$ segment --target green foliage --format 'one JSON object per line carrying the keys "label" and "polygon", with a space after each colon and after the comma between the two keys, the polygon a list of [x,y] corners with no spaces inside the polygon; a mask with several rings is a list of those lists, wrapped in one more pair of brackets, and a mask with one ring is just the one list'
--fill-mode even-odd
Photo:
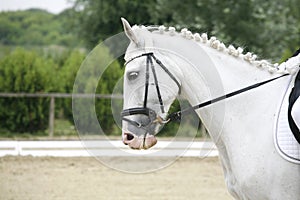
{"label": "green foliage", "polygon": [[[86,54],[78,50],[72,50],[72,51],[54,48],[50,48],[40,53],[36,53],[36,51],[31,51],[18,48],[0,60],[0,92],[31,93],[46,93],[53,92],[72,93],[76,76],[80,72],[75,93],[85,93],[110,94],[113,92],[116,83],[123,74],[121,67],[117,61],[112,62],[104,71],[105,64],[109,63],[112,58],[107,48],[103,47],[97,47],[90,55],[83,65],[83,70],[79,70]],[[49,106],[49,99],[45,98],[0,98],[0,107],[1,111],[0,116],[1,126],[1,130],[23,133],[43,131],[48,128]],[[96,99],[95,108],[98,119],[102,128],[106,133],[110,134],[115,128],[110,99]],[[72,99],[56,99],[56,116],[65,118],[73,123]],[[81,126],[93,127],[93,124],[89,124],[90,111],[84,103],[80,109],[80,120]],[[103,73],[99,81],[99,73]],[[121,102],[117,104],[121,107]]]}
{"label": "green foliage", "polygon": [[256,0],[247,1],[233,0],[222,1],[216,0],[188,0],[184,1],[178,0],[158,0],[142,1],[116,0],[113,4],[108,0],[75,0],[75,4],[74,9],[78,11],[74,20],[81,24],[79,28],[79,34],[85,41],[88,47],[92,47],[96,45],[99,39],[103,40],[123,30],[120,24],[120,17],[126,17],[131,23],[148,25],[151,24],[162,24],[176,27],[178,29],[187,28],[194,32],[206,32],[219,38],[227,44],[233,44],[237,46],[244,46],[245,50],[254,52],[264,58],[271,59],[278,62],[284,52],[288,51],[293,52],[299,47],[300,39],[300,13],[297,5],[299,4],[298,0],[276,0],[272,1]]}
{"label": "green foliage", "polygon": [[219,38],[227,44],[233,44],[237,46],[244,46],[248,51],[252,51],[258,54],[263,58],[272,59],[278,62],[285,51],[294,52],[299,45],[300,41],[299,10],[295,8],[297,4],[297,0],[276,0],[272,1],[254,0],[248,1],[230,0],[226,1],[210,0],[187,0],[184,4],[178,0],[171,1],[165,0],[158,0],[152,15],[154,23],[176,26],[178,28],[186,27],[196,32],[206,32]]}
{"label": "green foliage", "polygon": [[[56,91],[58,87],[58,82],[55,78],[55,71],[57,67],[52,60],[43,58],[37,55],[37,53],[19,48],[0,61],[0,92],[13,92],[20,93],[24,92],[31,93],[44,93]],[[0,114],[1,128],[11,131],[18,132],[36,132],[45,130],[48,126],[49,99],[43,98],[0,98]]]}
{"label": "green foliage", "polygon": [[[123,73],[121,67],[117,61],[110,62],[113,60],[107,47],[101,46],[97,46],[86,58],[77,74],[76,81],[74,85],[74,93],[87,93],[106,94],[110,95],[113,91],[116,83],[121,77]],[[114,120],[112,114],[111,99],[95,99],[95,104],[91,104],[93,103],[91,99],[76,99],[75,108],[73,105],[73,110],[76,114],[76,118],[74,119],[77,123],[76,124],[87,133],[94,133],[94,128],[92,128],[97,126],[98,122],[93,121],[94,113],[97,117],[103,131],[108,134],[112,132],[114,124]]]}
{"label": "green foliage", "polygon": [[[148,25],[153,24],[175,26],[178,30],[185,27],[194,32],[207,32],[210,36],[214,35],[227,44],[233,44],[237,46],[244,46],[245,51],[253,51],[261,57],[271,59],[277,62],[286,60],[300,45],[300,13],[298,8],[299,0],[276,0],[272,1],[254,0],[247,1],[231,0],[226,1],[210,0],[188,0],[184,1],[176,0],[147,0],[143,1],[125,0],[73,0],[75,6],[56,15],[37,9],[12,12],[0,12],[0,92],[28,92],[32,93],[57,92],[72,93],[75,78],[85,55],[82,51],[69,49],[75,47],[86,47],[90,49],[96,46],[98,42],[122,31],[120,17],[124,17],[132,23]],[[49,99],[29,98],[16,99],[12,98],[0,98],[0,121],[2,129],[21,132],[34,132],[46,129],[48,125]],[[92,54],[93,58],[84,64],[92,64],[81,75],[75,89],[79,92],[86,93],[111,94],[123,72],[118,62],[114,62],[104,71],[98,67],[112,58],[108,48],[96,49]],[[111,100],[96,99],[94,108],[101,125],[107,134],[117,130],[112,117]],[[71,99],[56,99],[56,114],[73,122]],[[177,125],[169,125],[164,128],[164,135],[172,135],[177,129]],[[88,116],[88,111],[84,112],[84,107],[80,108],[83,119]],[[17,45],[25,47],[27,51],[19,48],[15,49]],[[122,102],[115,102],[118,107],[122,107]],[[96,74],[103,73],[100,81]],[[174,111],[180,108],[174,105]],[[88,127],[89,123],[83,125]]]}
{"label": "green foliage", "polygon": [[[61,66],[60,70],[58,74],[59,78],[61,81],[62,88],[61,92],[66,93],[72,93],[73,89],[73,85],[78,71],[86,55],[78,50],[74,50],[70,52],[69,52],[57,57],[57,61],[60,65]],[[57,108],[63,111],[63,116],[69,120],[69,121],[73,122],[72,105],[72,99],[65,98],[67,99],[64,99],[60,100],[61,105]]]}
{"label": "green foliage", "polygon": [[71,47],[80,45],[80,42],[78,45],[78,40],[74,34],[72,34],[71,29],[66,29],[69,27],[69,23],[68,23],[71,11],[67,10],[58,15],[51,14],[43,10],[35,9],[30,10],[13,12],[0,12],[0,44],[7,45],[20,45],[27,46],[48,45],[52,44],[67,46]]}
{"label": "green foliage", "polygon": [[77,14],[74,19],[75,20],[74,24],[78,24],[78,30],[80,38],[83,38],[88,48],[93,48],[98,42],[116,34],[123,31],[122,28],[120,18],[125,16],[128,20],[138,24],[148,24],[151,18],[151,14],[150,7],[156,2],[152,0],[135,1],[133,0],[116,0],[112,2],[111,0],[77,0],[73,9],[78,10]]}
{"label": "green foliage", "polygon": [[[113,131],[115,124],[114,119],[112,113],[114,112],[118,112],[117,117],[121,111],[122,105],[122,101],[118,100],[114,100],[113,108],[112,105],[112,100],[110,99],[98,99],[97,98],[95,108],[96,106],[96,112],[98,119],[99,122],[104,132],[109,134],[115,132]],[[114,91],[116,85],[119,80],[122,76],[123,75],[123,71],[117,61],[114,61],[114,62],[110,64],[101,77],[101,78],[98,84],[96,91],[97,94],[112,94]]]}

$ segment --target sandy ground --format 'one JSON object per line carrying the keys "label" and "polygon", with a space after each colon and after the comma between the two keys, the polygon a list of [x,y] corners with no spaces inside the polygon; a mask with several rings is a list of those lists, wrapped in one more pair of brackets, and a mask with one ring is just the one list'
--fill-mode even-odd
{"label": "sandy ground", "polygon": [[226,200],[231,198],[226,189],[220,164],[217,158],[208,158],[204,159],[196,158],[181,158],[167,168],[154,172],[142,174],[130,174],[116,171],[106,167],[94,158],[62,158],[42,157],[38,158],[28,157],[4,157],[0,159],[0,200],[68,200],[123,199],[137,200],[146,199],[161,199],[165,200],[170,199],[174,200],[181,199],[207,199],[211,200],[218,199]]}

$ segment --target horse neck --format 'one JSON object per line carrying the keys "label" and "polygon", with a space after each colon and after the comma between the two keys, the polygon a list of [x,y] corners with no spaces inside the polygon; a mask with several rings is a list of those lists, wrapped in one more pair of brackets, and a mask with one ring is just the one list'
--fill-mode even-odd
{"label": "horse neck", "polygon": [[171,43],[172,44],[174,43],[179,45],[172,45],[168,44],[167,48],[186,59],[183,60],[176,55],[171,56],[182,73],[182,88],[184,97],[188,99],[193,104],[197,103],[218,97],[259,82],[273,78],[279,74],[272,74],[266,69],[259,67],[257,67],[245,61],[241,58],[238,58],[216,50],[207,45],[198,44],[193,41],[182,39],[187,45],[183,48],[182,40]]}
{"label": "horse neck", "polygon": [[[267,80],[280,75],[276,73],[272,74],[266,69],[257,67],[245,61],[241,58],[237,58],[224,52],[220,52],[207,45],[199,44],[193,41],[182,38],[173,38],[177,41],[173,41],[169,38],[164,38],[163,42],[156,42],[156,44],[167,44],[166,46],[161,45],[160,47],[179,54],[182,58],[180,58],[174,54],[170,56],[182,72],[182,94],[192,105],[196,105],[202,102],[213,99],[262,81]],[[273,116],[279,102],[275,101],[283,90],[285,86],[284,81],[288,78],[284,78],[257,89],[254,89],[231,99],[222,101],[201,109],[197,110],[197,112],[203,122],[210,132],[212,137],[216,139],[221,131],[226,132],[227,124],[223,127],[221,126],[224,122],[224,118],[230,118],[240,112],[249,113],[251,112],[254,118],[261,115],[262,109],[269,108],[265,114],[269,116]],[[254,119],[247,118],[241,125],[242,126]],[[273,120],[267,117],[263,120]],[[222,131],[220,127],[225,129]],[[228,130],[231,130],[231,126]],[[223,112],[223,114],[218,113]]]}
{"label": "horse neck", "polygon": [[[265,180],[274,180],[274,174],[269,173],[274,166],[282,166],[281,159],[276,153],[273,141],[274,122],[279,105],[286,87],[290,80],[290,76],[286,76],[262,86],[231,98],[213,104],[207,107],[197,110],[197,112],[205,126],[208,130],[212,139],[218,148],[220,157],[224,172],[226,182],[232,194],[238,199],[245,198],[242,186],[247,186],[247,183],[252,184],[253,178],[257,176],[257,172],[263,175],[261,180],[255,184],[260,183],[261,187],[265,184]],[[175,56],[171,58],[181,71],[182,94],[194,105],[262,81],[267,80],[280,75],[270,73],[266,70],[257,68],[242,60],[218,51],[209,47],[199,45],[192,41],[184,39],[174,41],[164,38],[166,45],[160,48],[165,48],[178,54],[186,60],[184,61]],[[162,44],[165,42],[162,41],[156,44]],[[267,161],[268,165],[264,165]],[[269,161],[264,160],[268,158]]]}

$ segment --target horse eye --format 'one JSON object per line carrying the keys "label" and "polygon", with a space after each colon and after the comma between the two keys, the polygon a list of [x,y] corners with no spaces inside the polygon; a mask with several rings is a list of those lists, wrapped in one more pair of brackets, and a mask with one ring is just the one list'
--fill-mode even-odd
{"label": "horse eye", "polygon": [[129,72],[127,76],[130,81],[134,80],[138,77],[139,73],[137,72],[130,72],[130,74]]}

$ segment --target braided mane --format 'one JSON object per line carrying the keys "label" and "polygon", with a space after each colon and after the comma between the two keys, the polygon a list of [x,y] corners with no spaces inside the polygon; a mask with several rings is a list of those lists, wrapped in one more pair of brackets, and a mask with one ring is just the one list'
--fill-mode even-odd
{"label": "braided mane", "polygon": [[138,26],[141,28],[146,28],[147,30],[157,34],[167,34],[171,36],[180,36],[188,40],[192,40],[201,45],[205,45],[225,54],[235,57],[236,59],[240,59],[247,62],[251,65],[267,70],[271,73],[286,74],[286,73],[293,74],[296,69],[287,65],[287,62],[284,62],[279,65],[278,63],[273,64],[266,60],[258,60],[257,55],[251,52],[243,53],[244,49],[241,47],[237,47],[237,48],[232,45],[227,46],[223,42],[219,40],[214,36],[208,37],[207,33],[203,33],[201,34],[197,33],[193,33],[186,28],[182,28],[180,32],[176,31],[175,27],[166,27],[162,25],[160,26]]}

